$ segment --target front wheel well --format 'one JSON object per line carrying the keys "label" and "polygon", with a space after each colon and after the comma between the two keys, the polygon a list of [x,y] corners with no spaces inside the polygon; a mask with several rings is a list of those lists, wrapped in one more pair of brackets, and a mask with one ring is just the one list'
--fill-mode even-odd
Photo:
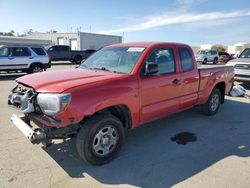
{"label": "front wheel well", "polygon": [[132,125],[132,121],[131,114],[129,109],[126,105],[122,104],[119,105],[111,106],[96,112],[92,115],[84,118],[83,121],[83,122],[90,118],[91,118],[97,114],[103,114],[108,113],[113,115],[119,119],[122,123],[124,128],[126,129],[130,129]]}
{"label": "front wheel well", "polygon": [[221,94],[221,104],[223,104],[225,100],[225,82],[220,82],[216,84],[214,88],[216,88],[220,90]]}

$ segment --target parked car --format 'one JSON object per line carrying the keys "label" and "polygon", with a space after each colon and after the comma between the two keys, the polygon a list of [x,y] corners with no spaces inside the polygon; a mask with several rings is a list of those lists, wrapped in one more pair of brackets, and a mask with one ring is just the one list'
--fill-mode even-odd
{"label": "parked car", "polygon": [[239,56],[239,57],[228,62],[227,65],[232,66],[234,66],[235,74],[234,80],[235,79],[237,81],[241,81],[247,84],[249,84],[250,82],[250,48],[246,48]]}
{"label": "parked car", "polygon": [[[73,134],[77,134],[76,141],[76,149],[83,160],[95,165],[100,165],[108,162],[113,159],[119,150],[124,140],[125,130],[135,128],[143,124],[193,107],[197,105],[201,105],[203,113],[210,116],[216,114],[220,106],[225,100],[225,94],[229,93],[233,83],[234,72],[233,67],[225,66],[197,67],[192,49],[189,45],[173,43],[152,43],[133,43],[112,45],[99,50],[77,68],[73,70],[54,71],[26,76],[17,79],[18,84],[11,92],[8,99],[8,104],[19,108],[25,114],[21,118],[14,114],[11,118],[12,122],[21,130],[32,143],[46,142],[57,137],[66,138]],[[39,128],[31,128],[30,121],[34,121]]]}
{"label": "parked car", "polygon": [[228,54],[230,53],[224,52],[219,52],[219,62],[222,63],[226,64],[227,62],[233,59],[234,59],[233,55]]}
{"label": "parked car", "polygon": [[76,50],[71,50],[70,46],[64,45],[53,45],[55,46],[50,46],[47,50],[47,52],[49,55],[52,61],[70,61],[76,63],[76,64],[80,64],[82,61],[83,60],[90,56],[90,55],[96,51],[97,50],[92,49],[82,50],[84,51]]}
{"label": "parked car", "polygon": [[196,54],[195,56],[196,62],[201,62],[203,64],[207,64],[207,62],[213,62],[213,64],[217,64],[218,63],[219,55],[217,51],[215,50],[199,50]]}
{"label": "parked car", "polygon": [[0,72],[2,71],[6,72],[15,71],[20,71],[30,73],[45,71],[46,69],[51,67],[51,63],[48,55],[46,51],[43,47],[37,46],[1,46],[0,49]]}

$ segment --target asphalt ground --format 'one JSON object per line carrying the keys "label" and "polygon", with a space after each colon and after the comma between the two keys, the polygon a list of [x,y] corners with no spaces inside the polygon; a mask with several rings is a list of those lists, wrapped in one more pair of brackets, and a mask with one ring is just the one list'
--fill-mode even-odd
{"label": "asphalt ground", "polygon": [[[76,151],[75,144],[75,138],[64,140],[56,140],[54,144],[48,148],[44,148],[40,145],[32,145],[10,121],[11,114],[16,112],[9,108],[7,104],[7,100],[8,94],[15,84],[15,79],[25,74],[20,73],[16,74],[0,74],[0,187],[30,187],[34,188],[59,187],[82,187],[86,188],[91,187],[147,187],[151,188],[182,187],[195,187],[199,188],[214,187],[233,187],[250,188],[250,182],[250,99],[239,97],[227,97],[225,102],[215,116],[210,117],[202,115],[198,107],[144,125],[136,129],[127,132],[125,143],[120,153],[117,158],[108,164],[98,167],[89,165],[83,162],[79,157]],[[66,62],[58,62],[53,64],[49,71],[60,69],[71,69],[77,66]]]}

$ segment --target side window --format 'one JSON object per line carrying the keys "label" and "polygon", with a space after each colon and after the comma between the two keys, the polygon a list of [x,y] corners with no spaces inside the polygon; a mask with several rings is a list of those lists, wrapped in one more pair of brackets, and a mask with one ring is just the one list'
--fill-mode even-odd
{"label": "side window", "polygon": [[154,51],[149,55],[146,61],[147,62],[155,63],[158,64],[159,73],[160,75],[170,73],[174,73],[175,71],[175,64],[173,52],[173,49],[169,48],[163,48]]}
{"label": "side window", "polygon": [[37,55],[44,56],[46,55],[45,51],[41,48],[32,48],[32,49]]}
{"label": "side window", "polygon": [[215,51],[211,51],[212,56],[213,55],[216,55],[218,53]]}
{"label": "side window", "polygon": [[16,57],[27,56],[31,56],[31,53],[28,48],[23,48],[19,47],[21,48],[17,47],[12,47],[14,48],[10,48],[10,56]]}
{"label": "side window", "polygon": [[21,56],[31,56],[31,53],[29,49],[27,48],[21,48]]}
{"label": "side window", "polygon": [[69,48],[66,46],[58,46],[58,50],[61,51],[69,51]]}
{"label": "side window", "polygon": [[192,56],[190,53],[189,49],[185,48],[179,48],[178,51],[179,51],[179,55],[181,67],[182,71],[186,71],[191,70],[193,69],[193,65]]}
{"label": "side window", "polygon": [[5,57],[9,56],[9,49],[6,47],[2,47],[4,48],[0,48],[0,57]]}

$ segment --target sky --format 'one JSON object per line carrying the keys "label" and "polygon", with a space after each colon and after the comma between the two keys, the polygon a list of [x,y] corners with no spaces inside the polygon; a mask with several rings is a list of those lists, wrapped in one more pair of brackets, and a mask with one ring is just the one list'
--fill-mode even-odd
{"label": "sky", "polygon": [[250,0],[186,0],[160,0],[156,1],[148,0],[122,0],[124,1],[114,0],[105,1],[97,0],[86,1],[76,0],[44,0],[40,1],[28,0],[0,0],[0,10],[2,18],[0,22],[0,32],[8,32],[12,30],[21,34],[30,29],[40,32],[47,32],[53,30],[60,32],[76,32],[78,27],[83,32],[103,33],[108,34],[124,36],[124,42],[150,41],[180,42],[189,44],[193,46],[204,44],[220,44],[229,45],[241,42],[250,42]]}

